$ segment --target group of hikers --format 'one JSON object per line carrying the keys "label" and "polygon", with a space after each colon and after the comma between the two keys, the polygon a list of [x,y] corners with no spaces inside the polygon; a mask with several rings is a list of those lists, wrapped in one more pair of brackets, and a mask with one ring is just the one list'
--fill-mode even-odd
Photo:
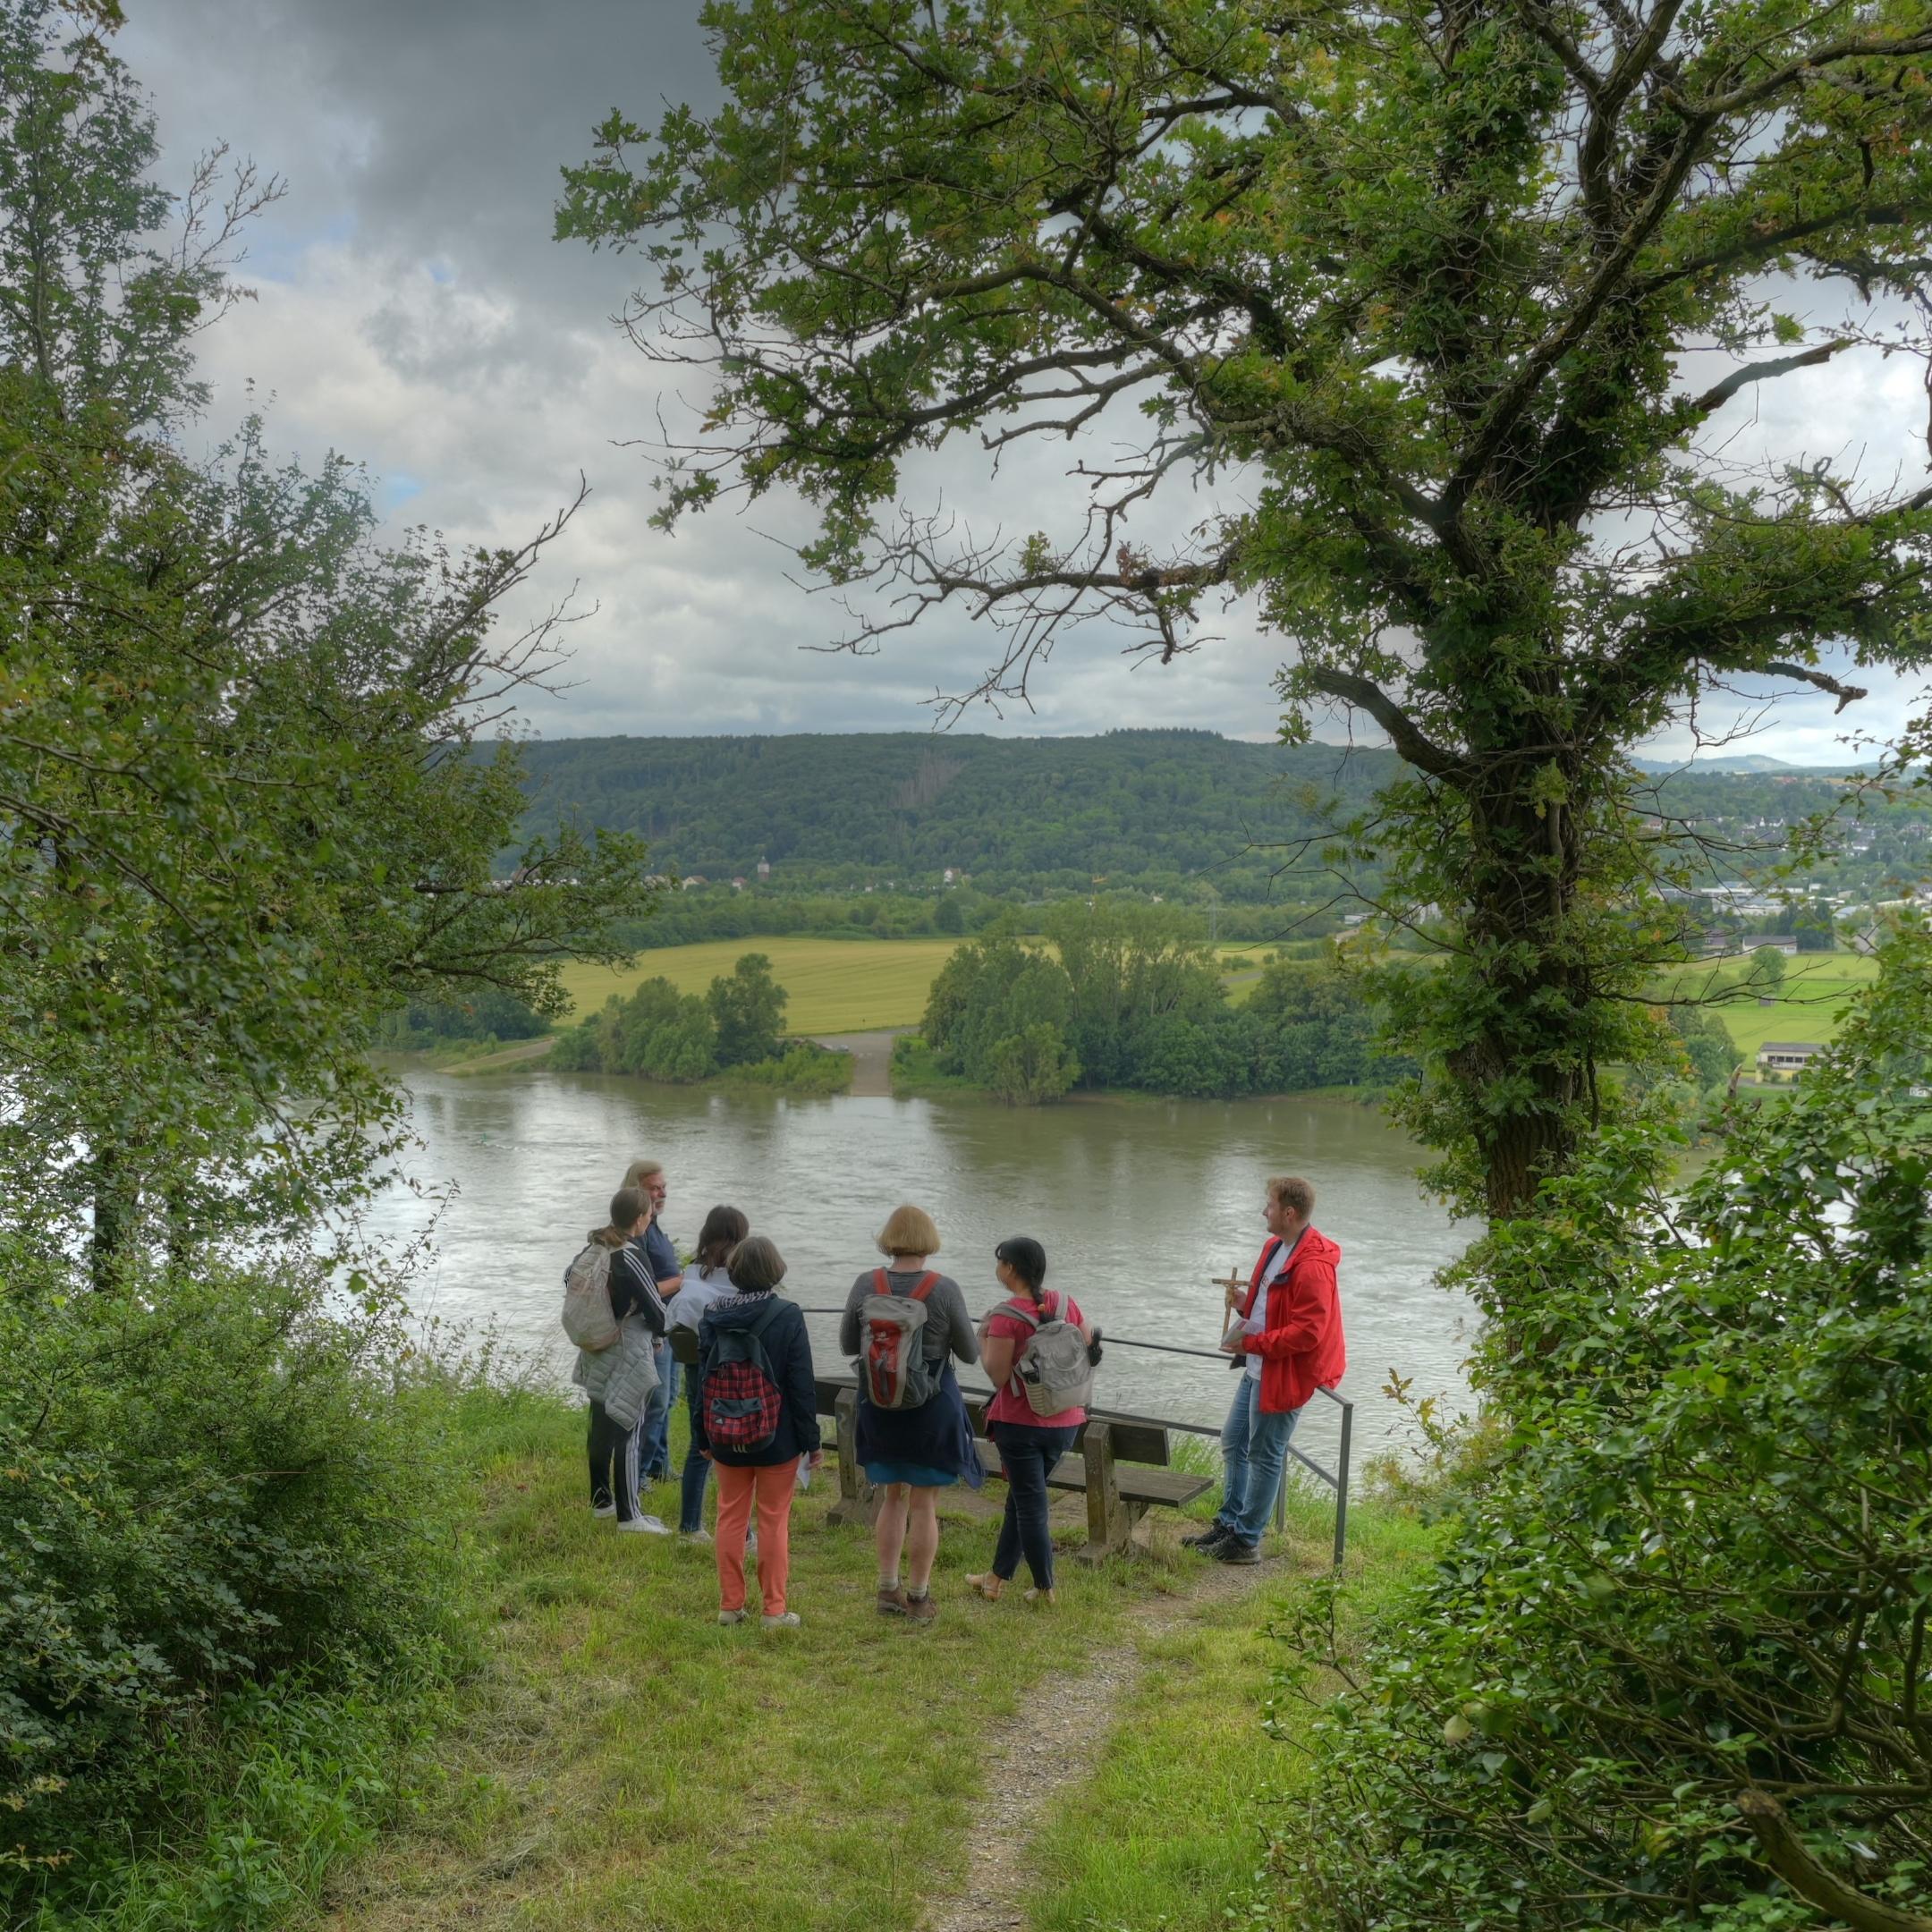
{"label": "group of hikers", "polygon": [[[747,1620],[747,1562],[756,1562],[765,1630],[797,1628],[801,1619],[787,1604],[791,1506],[823,1460],[816,1378],[803,1311],[778,1292],[787,1269],[778,1249],[733,1206],[711,1208],[688,1262],[682,1262],[661,1222],[668,1186],[661,1162],[640,1158],[626,1172],[608,1214],[565,1273],[564,1327],[579,1350],[572,1379],[588,1394],[590,1507],[625,1533],[670,1535],[669,1526],[640,1508],[641,1485],[671,1479],[669,1417],[682,1382],[672,1331],[694,1331],[697,1368],[682,1379],[690,1426],[676,1533],[714,1546],[724,1625]],[[975,1325],[958,1282],[929,1266],[942,1241],[928,1212],[902,1204],[875,1237],[883,1261],[854,1279],[840,1318],[839,1348],[857,1369],[856,1457],[880,1494],[876,1529],[878,1612],[924,1623],[938,1615],[930,1583],[939,1546],[938,1494],[958,1483],[979,1488],[986,1474],[954,1367],[979,1363],[994,1390],[985,1423],[1008,1487],[992,1567],[965,1580],[979,1597],[996,1601],[1025,1561],[1030,1604],[1055,1602],[1055,1555],[1048,1518],[1048,1480],[1084,1425],[1103,1338],[1071,1293],[1046,1286],[1047,1256],[1039,1241],[1021,1235],[999,1242],[993,1260],[1003,1298]],[[1318,1387],[1334,1387],[1346,1368],[1334,1243],[1311,1225],[1314,1188],[1298,1176],[1267,1181],[1262,1214],[1268,1233],[1246,1284],[1226,1284],[1221,1350],[1242,1371],[1223,1433],[1224,1488],[1213,1524],[1182,1544],[1223,1563],[1257,1564],[1299,1415]],[[716,1472],[716,1534],[704,1530],[705,1496]]]}

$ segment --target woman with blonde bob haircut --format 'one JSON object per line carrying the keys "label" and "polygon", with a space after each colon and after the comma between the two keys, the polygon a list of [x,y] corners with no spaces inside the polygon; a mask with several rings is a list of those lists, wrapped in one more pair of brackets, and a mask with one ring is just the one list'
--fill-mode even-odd
{"label": "woman with blonde bob haircut", "polygon": [[869,1480],[884,1490],[876,1531],[879,1612],[928,1623],[937,1614],[928,1587],[938,1546],[937,1492],[963,1478],[972,1488],[985,1478],[953,1364],[978,1361],[978,1343],[959,1284],[927,1265],[940,1247],[939,1230],[925,1209],[906,1203],[894,1209],[875,1239],[886,1266],[864,1271],[855,1280],[841,1318],[840,1344],[858,1368],[857,1453]]}

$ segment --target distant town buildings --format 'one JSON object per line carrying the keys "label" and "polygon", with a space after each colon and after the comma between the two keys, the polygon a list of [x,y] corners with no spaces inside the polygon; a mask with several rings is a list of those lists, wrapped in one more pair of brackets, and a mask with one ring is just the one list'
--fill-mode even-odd
{"label": "distant town buildings", "polygon": [[1826,1050],[1819,1043],[1767,1041],[1758,1050],[1757,1065],[1759,1073],[1775,1078],[1791,1078],[1806,1069],[1816,1057]]}
{"label": "distant town buildings", "polygon": [[771,867],[768,861],[762,856],[755,868],[757,877],[761,883],[768,881],[771,876]]}

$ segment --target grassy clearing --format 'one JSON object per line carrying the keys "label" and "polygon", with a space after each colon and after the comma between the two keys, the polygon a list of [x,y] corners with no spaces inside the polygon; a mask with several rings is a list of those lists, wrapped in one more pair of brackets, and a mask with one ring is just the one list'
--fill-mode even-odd
{"label": "grassy clearing", "polygon": [[[448,1738],[413,1822],[336,1883],[328,1924],[343,1932],[419,1932],[447,1927],[606,1932],[614,1924],[694,1932],[744,1922],[840,1932],[917,1927],[926,1902],[964,1872],[983,1736],[1041,1672],[1128,1636],[1132,1606],[1188,1582],[1196,1561],[1175,1550],[1096,1570],[1066,1563],[1049,1646],[1031,1612],[970,1600],[959,1579],[990,1557],[995,1523],[948,1511],[936,1589],[943,1615],[927,1631],[877,1617],[869,1537],[824,1523],[829,1485],[821,1478],[795,1514],[792,1599],[806,1627],[784,1635],[717,1627],[711,1552],[665,1539],[621,1538],[582,1503],[580,1418],[553,1399],[499,1401],[473,1428],[492,1663]],[[1088,1835],[1054,1834],[1055,1886],[1038,1924],[1072,1927],[1106,1888],[1103,1860],[1141,1835],[1189,1842],[1196,1813],[1204,1820],[1197,1853],[1156,1860],[1169,1890],[1238,1878],[1249,1845],[1231,1823],[1247,1801],[1237,1784],[1256,1759],[1264,1678],[1243,1631],[1258,1619],[1252,1601],[1160,1660],[1176,1705],[1160,1705],[1152,1684],[1107,1757],[1097,1797],[1068,1805]],[[1318,1506],[1301,1524],[1315,1567],[1326,1541]],[[1402,1539],[1379,1547],[1368,1512],[1362,1548],[1378,1564]],[[1162,1816],[1151,1784],[1158,1767],[1171,1809]]]}
{"label": "grassy clearing", "polygon": [[[1752,1057],[1768,1039],[1824,1042],[1833,1039],[1838,1029],[1837,1013],[1853,996],[1876,982],[1878,963],[1870,956],[1835,953],[1800,955],[1786,962],[1786,976],[1773,1003],[1761,1004],[1755,996],[1736,997],[1711,1008],[1741,1049]],[[1695,994],[1713,981],[1720,970],[1736,976],[1737,962],[1701,962],[1678,968],[1670,977],[1670,983],[1681,994]]]}
{"label": "grassy clearing", "polygon": [[[1035,1932],[1216,1932],[1232,1923],[1275,1923],[1273,1894],[1256,1884],[1266,1826],[1291,1799],[1307,1760],[1262,1731],[1260,1718],[1279,1648],[1266,1631],[1304,1578],[1322,1572],[1328,1562],[1333,1518],[1326,1493],[1301,1487],[1289,1492],[1287,1537],[1292,1557],[1283,1574],[1247,1598],[1216,1604],[1181,1628],[1142,1640],[1148,1666],[1134,1697],[1122,1711],[1087,1793],[1055,1818],[1041,1845],[1040,1862],[1048,1882],[1032,1904],[1029,1922]],[[1428,1558],[1434,1537],[1411,1517],[1360,1504],[1352,1513],[1348,1574],[1356,1585],[1354,1614],[1362,1615]]]}
{"label": "grassy clearing", "polygon": [[959,942],[953,938],[892,941],[850,941],[783,936],[715,942],[648,950],[625,972],[577,962],[564,968],[564,980],[577,1018],[597,1010],[614,993],[628,996],[642,980],[662,975],[683,993],[703,994],[716,977],[729,974],[740,956],[760,952],[771,960],[775,976],[790,995],[785,1015],[789,1033],[809,1036],[915,1025],[922,1015],[931,984]]}

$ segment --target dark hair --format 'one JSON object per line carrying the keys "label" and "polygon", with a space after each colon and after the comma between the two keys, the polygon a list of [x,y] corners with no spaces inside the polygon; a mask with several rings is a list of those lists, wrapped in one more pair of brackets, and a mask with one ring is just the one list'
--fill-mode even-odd
{"label": "dark hair", "polygon": [[1043,1306],[1042,1287],[1046,1271],[1046,1254],[1039,1241],[1029,1237],[1013,1237],[1000,1242],[996,1250],[996,1259],[1010,1267],[1025,1284],[1037,1306]]}
{"label": "dark hair", "polygon": [[640,1189],[627,1187],[619,1190],[611,1199],[609,1206],[609,1224],[606,1229],[592,1230],[589,1239],[611,1247],[620,1246],[634,1226],[638,1219],[648,1211],[648,1198]]}
{"label": "dark hair", "polygon": [[783,1280],[787,1268],[782,1256],[769,1238],[753,1235],[740,1241],[729,1255],[728,1268],[733,1286],[743,1292],[761,1292],[775,1290]]}
{"label": "dark hair", "polygon": [[749,1220],[743,1212],[731,1206],[720,1205],[713,1208],[707,1216],[696,1244],[695,1258],[699,1267],[708,1271],[726,1265],[732,1250],[749,1234]]}

